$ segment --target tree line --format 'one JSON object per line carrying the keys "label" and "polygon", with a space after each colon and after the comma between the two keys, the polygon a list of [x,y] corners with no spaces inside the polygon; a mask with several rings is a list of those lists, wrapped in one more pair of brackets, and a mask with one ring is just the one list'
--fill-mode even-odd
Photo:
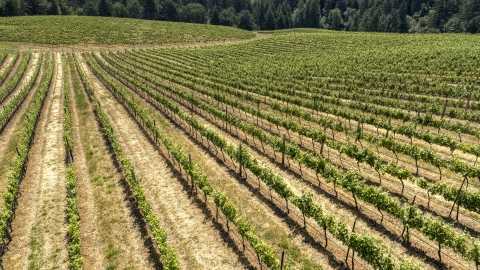
{"label": "tree line", "polygon": [[480,33],[480,0],[70,0],[0,0],[0,16],[40,15],[78,15],[123,17],[185,22],[231,26],[249,30],[273,30],[293,28],[321,28],[335,30],[379,32],[419,33],[461,32]]}

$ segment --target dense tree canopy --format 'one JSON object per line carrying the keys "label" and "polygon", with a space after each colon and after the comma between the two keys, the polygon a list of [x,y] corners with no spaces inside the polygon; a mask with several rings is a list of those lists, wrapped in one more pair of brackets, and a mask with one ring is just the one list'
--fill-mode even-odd
{"label": "dense tree canopy", "polygon": [[298,27],[319,28],[352,31],[401,32],[459,32],[480,33],[480,0],[325,0],[0,0],[0,16],[37,15],[68,15],[77,14],[81,15],[141,18],[155,20],[182,21],[186,22],[233,26],[250,30],[271,30]]}

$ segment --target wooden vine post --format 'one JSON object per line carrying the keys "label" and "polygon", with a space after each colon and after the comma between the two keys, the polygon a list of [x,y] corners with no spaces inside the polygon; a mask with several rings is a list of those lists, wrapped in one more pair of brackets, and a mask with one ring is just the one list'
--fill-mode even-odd
{"label": "wooden vine post", "polygon": [[280,270],[283,270],[284,264],[284,258],[285,252],[283,249],[282,253],[281,260]]}
{"label": "wooden vine post", "polygon": [[[388,119],[388,125],[391,126],[391,114]],[[389,130],[391,129],[387,128],[386,137],[387,139],[389,135]]]}

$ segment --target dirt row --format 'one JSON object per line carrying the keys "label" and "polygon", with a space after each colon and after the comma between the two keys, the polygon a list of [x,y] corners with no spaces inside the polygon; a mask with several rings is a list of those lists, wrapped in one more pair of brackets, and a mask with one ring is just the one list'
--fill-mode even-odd
{"label": "dirt row", "polygon": [[201,209],[189,198],[178,178],[159,153],[152,146],[150,142],[130,117],[128,112],[115,99],[90,70],[82,58],[81,64],[86,75],[95,88],[102,107],[110,117],[118,139],[126,156],[131,159],[135,168],[135,176],[141,179],[148,198],[152,204],[154,212],[168,232],[169,242],[178,252],[182,268],[188,269],[192,268],[197,269],[207,265],[216,268],[232,269],[241,266],[237,257],[228,247],[211,221],[207,220]]}
{"label": "dirt row", "polygon": [[82,253],[85,269],[118,268],[123,269],[127,268],[154,269],[156,264],[150,257],[150,247],[143,232],[144,228],[138,219],[131,195],[128,191],[126,180],[119,168],[112,151],[101,131],[101,128],[95,118],[94,109],[87,96],[71,58],[69,62],[72,84],[70,92],[74,102],[72,117],[72,127],[75,146],[73,151],[74,155],[74,166],[77,174],[78,196],[79,201],[78,206],[81,221],[80,234],[82,245]]}
{"label": "dirt row", "polygon": [[[40,55],[39,53],[32,53],[30,60],[24,73],[18,84],[8,95],[2,103],[3,104],[8,104],[21,90],[28,82],[32,77],[36,67],[38,64],[38,62]],[[16,73],[16,69],[15,71],[12,73]]]}

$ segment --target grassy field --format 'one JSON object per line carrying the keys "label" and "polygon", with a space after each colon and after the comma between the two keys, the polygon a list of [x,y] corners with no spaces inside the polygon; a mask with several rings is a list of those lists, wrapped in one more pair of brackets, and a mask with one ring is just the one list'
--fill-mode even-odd
{"label": "grassy field", "polygon": [[31,16],[23,17],[0,18],[0,41],[7,42],[20,42],[50,44],[78,44],[82,45],[93,44],[123,44],[127,45],[142,44],[192,43],[198,42],[221,41],[235,39],[245,39],[253,37],[253,33],[235,28],[218,26],[182,23],[177,23],[132,19],[97,17],[67,16]]}
{"label": "grassy field", "polygon": [[[0,19],[0,28],[11,41],[21,42],[12,29],[19,28],[32,35],[30,42],[80,45],[68,50],[2,52],[0,92],[2,99],[0,117],[0,174],[8,180],[0,181],[1,207],[0,231],[5,239],[1,265],[6,269],[34,268],[117,269],[279,269],[284,257],[284,269],[473,269],[480,264],[480,169],[477,161],[480,154],[480,36],[470,35],[409,35],[337,32],[305,29],[254,34],[231,28],[119,19],[92,18],[86,26],[56,36],[53,25],[34,36],[34,20],[80,24],[82,17],[39,17],[11,19]],[[107,36],[107,28],[86,39],[89,30],[108,20],[116,29],[135,32],[134,22],[143,25],[143,30],[122,39],[123,31]],[[121,44],[127,38],[141,48],[89,50],[80,44]],[[211,46],[188,47],[190,42],[219,41]],[[148,44],[177,44],[160,48]]]}

